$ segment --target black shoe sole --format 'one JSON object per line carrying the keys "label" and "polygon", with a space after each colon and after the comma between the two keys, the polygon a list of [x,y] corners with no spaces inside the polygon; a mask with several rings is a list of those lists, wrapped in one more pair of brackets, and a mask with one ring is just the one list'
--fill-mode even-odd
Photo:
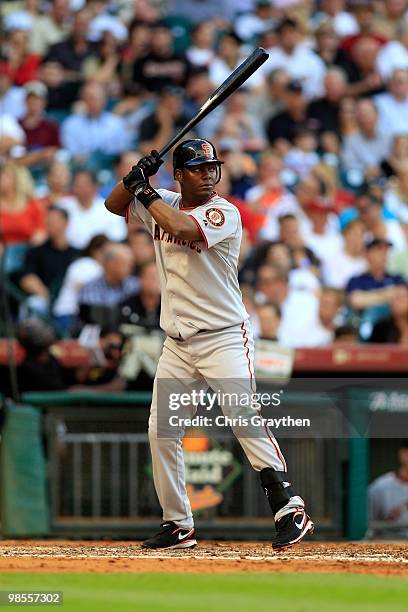
{"label": "black shoe sole", "polygon": [[313,522],[309,519],[306,524],[300,535],[295,539],[286,543],[278,544],[277,546],[274,542],[272,545],[273,550],[277,552],[284,550],[293,546],[302,540],[307,534],[312,535],[314,531],[314,526]]}
{"label": "black shoe sole", "polygon": [[181,549],[194,548],[197,544],[197,540],[193,539],[195,540],[190,540],[183,542],[181,542],[171,546],[158,547],[154,547],[144,544],[141,545],[142,548],[149,550],[162,550]]}

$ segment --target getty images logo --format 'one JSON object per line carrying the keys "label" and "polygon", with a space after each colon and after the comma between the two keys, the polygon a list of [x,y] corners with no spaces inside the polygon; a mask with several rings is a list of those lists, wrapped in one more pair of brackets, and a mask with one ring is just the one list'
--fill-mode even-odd
{"label": "getty images logo", "polygon": [[392,392],[386,392],[383,391],[379,392],[374,392],[370,394],[369,401],[369,408],[370,412],[404,412],[408,411],[408,394],[394,391]]}

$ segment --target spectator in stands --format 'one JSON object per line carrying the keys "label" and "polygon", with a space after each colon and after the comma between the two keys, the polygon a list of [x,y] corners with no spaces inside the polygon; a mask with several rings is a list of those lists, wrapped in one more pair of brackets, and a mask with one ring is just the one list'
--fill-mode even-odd
{"label": "spectator in stands", "polygon": [[322,272],[323,281],[325,285],[338,289],[345,289],[349,280],[353,277],[361,274],[365,272],[367,268],[367,264],[364,249],[364,223],[359,219],[353,219],[342,228],[343,244],[340,251],[329,257],[325,257]]}
{"label": "spectator in stands", "polygon": [[70,78],[65,78],[64,70],[61,64],[55,61],[42,62],[41,68],[39,72],[39,76],[42,82],[47,86],[48,96],[47,112],[53,112],[58,118],[58,120],[63,120],[68,114],[69,110],[77,99],[81,85],[81,81]]}
{"label": "spectator in stands", "polygon": [[69,383],[67,379],[67,373],[50,351],[50,347],[55,343],[56,339],[55,333],[51,326],[39,319],[28,319],[18,324],[16,336],[19,342],[26,351],[26,356],[17,371],[19,392],[48,391],[57,391],[66,389]]}
{"label": "spectator in stands", "polygon": [[205,21],[195,25],[191,32],[191,44],[186,52],[186,59],[194,66],[208,68],[215,55],[214,49],[215,37],[215,27],[213,21]]}
{"label": "spectator in stands", "polygon": [[0,114],[0,155],[7,158],[17,151],[20,155],[24,152],[25,136],[24,130],[21,127],[16,119],[12,115],[4,114]]}
{"label": "spectator in stands", "polygon": [[154,112],[148,116],[141,122],[139,132],[139,148],[145,155],[153,149],[160,150],[170,139],[173,134],[187,123],[188,119],[183,110],[183,89],[173,86],[165,86],[158,94],[158,101],[157,106]]}
{"label": "spectator in stands", "polygon": [[313,119],[309,119],[307,115],[307,101],[303,93],[302,84],[298,81],[290,81],[287,87],[285,98],[285,110],[271,118],[266,125],[266,133],[270,143],[276,147],[281,151],[286,152],[293,141],[296,131],[300,128],[314,127],[315,123]]}
{"label": "spectator in stands", "polygon": [[67,197],[69,196],[69,190],[71,179],[71,173],[68,164],[61,161],[53,161],[50,165],[46,176],[47,178],[47,192],[45,196],[41,198],[41,202],[45,208],[52,205],[57,205]]}
{"label": "spectator in stands", "polygon": [[13,118],[18,119],[24,115],[25,109],[25,93],[23,88],[14,85],[13,82],[12,71],[9,65],[5,61],[0,61],[0,115],[11,115]]}
{"label": "spectator in stands", "polygon": [[337,220],[334,208],[329,200],[325,198],[318,198],[308,204],[305,211],[311,224],[308,229],[304,234],[305,244],[312,250],[323,264],[327,258],[335,257],[340,253],[342,245],[342,240],[337,227],[332,226]]}
{"label": "spectator in stands", "polygon": [[381,536],[389,538],[392,537],[408,538],[408,440],[404,440],[400,444],[398,451],[399,466],[397,470],[388,472],[379,477],[372,482],[368,489],[369,515],[371,522],[377,521],[383,523],[383,525],[373,529],[373,535],[377,537]]}
{"label": "spectator in stands", "polygon": [[81,89],[81,99],[83,106],[83,112],[79,112],[68,117],[62,125],[61,139],[63,144],[79,163],[85,161],[86,157],[95,154],[116,155],[130,148],[130,137],[123,119],[104,109],[106,105],[106,96],[102,84],[89,82]]}
{"label": "spectator in stands", "polygon": [[380,130],[389,132],[393,135],[404,134],[408,134],[408,69],[397,69],[391,74],[388,84],[388,91],[375,97],[375,102],[379,115],[379,126]]}
{"label": "spectator in stands", "polygon": [[136,165],[140,158],[140,154],[136,152],[130,151],[126,151],[119,156],[115,165],[114,170],[114,174],[111,180],[103,185],[99,190],[99,194],[105,199],[109,194],[114,187],[131,169],[133,165]]}
{"label": "spectator in stands", "polygon": [[12,29],[6,33],[3,48],[3,57],[10,69],[14,84],[18,86],[22,86],[32,80],[36,80],[40,62],[40,56],[30,53],[28,42],[28,32],[21,29]]}
{"label": "spectator in stands", "polygon": [[387,178],[389,178],[404,172],[407,168],[408,150],[408,134],[403,134],[399,135],[396,135],[393,140],[391,154],[381,165],[381,169]]}
{"label": "spectator in stands", "polygon": [[315,31],[316,45],[316,53],[321,58],[328,69],[333,68],[338,68],[346,75],[346,81],[353,76],[354,66],[349,56],[341,47],[341,39],[334,29],[334,23],[328,20],[321,23]]}
{"label": "spectator in stands", "polygon": [[408,23],[405,21],[399,25],[396,40],[391,40],[382,47],[377,57],[376,67],[383,80],[387,80],[396,69],[408,69]]}
{"label": "spectator in stands", "polygon": [[356,116],[358,127],[358,132],[346,137],[344,140],[342,152],[342,161],[343,165],[346,170],[354,170],[358,169],[365,173],[368,171],[377,172],[382,161],[389,155],[391,147],[391,134],[383,132],[379,124],[377,111],[373,102],[368,99],[362,99],[357,102]]}
{"label": "spectator in stands", "polygon": [[77,259],[68,266],[62,285],[57,298],[54,304],[53,313],[59,329],[66,331],[70,331],[74,322],[74,318],[78,313],[78,309],[79,294],[82,286],[100,277],[103,272],[102,262],[104,249],[110,244],[106,236],[100,234],[93,237],[83,252],[82,256]]}
{"label": "spectator in stands", "polygon": [[82,68],[85,79],[100,83],[105,85],[108,93],[110,93],[114,96],[118,94],[119,89],[118,70],[120,59],[119,41],[113,32],[108,30],[96,35],[98,38],[95,54],[85,60]]}
{"label": "spectator in stands", "polygon": [[352,50],[352,59],[351,70],[349,70],[349,84],[347,88],[348,95],[355,96],[372,96],[382,92],[384,88],[383,80],[376,70],[376,63],[381,43],[369,36],[364,36],[355,43]]}
{"label": "spectator in stands", "polygon": [[406,248],[407,242],[403,231],[399,222],[393,218],[385,218],[381,201],[373,197],[369,199],[368,205],[360,209],[360,218],[364,223],[367,236],[379,239],[386,239],[390,243],[392,251],[402,251]]}
{"label": "spectator in stands", "polygon": [[140,84],[134,82],[132,77],[133,69],[133,64],[138,60],[146,56],[149,51],[150,38],[151,34],[150,28],[148,23],[133,19],[129,26],[129,32],[128,41],[121,53],[121,63],[119,67],[119,73],[125,94],[140,93]]}
{"label": "spectator in stands", "polygon": [[265,80],[265,86],[261,91],[250,92],[250,100],[249,105],[251,112],[265,123],[284,110],[286,102],[286,93],[290,78],[286,72],[282,69],[276,69],[267,74]]}
{"label": "spectator in stands", "polygon": [[252,153],[262,151],[265,147],[265,137],[262,123],[258,118],[250,114],[249,109],[249,99],[247,90],[241,89],[233,94],[226,103],[226,108],[225,115],[218,133],[218,138],[228,138],[240,141],[243,151],[252,152]]}
{"label": "spectator in stands", "polygon": [[354,310],[361,311],[373,307],[387,305],[391,304],[395,295],[395,290],[397,286],[407,284],[402,276],[387,273],[387,261],[388,253],[391,243],[383,239],[375,238],[366,243],[367,272],[357,276],[352,277],[349,281],[346,288],[349,303]]}
{"label": "spectator in stands", "polygon": [[238,16],[234,24],[234,28],[237,34],[243,41],[251,43],[257,40],[260,35],[273,29],[275,23],[273,17],[273,8],[270,0],[255,0],[254,6],[252,11]]}
{"label": "spectator in stands", "polygon": [[6,245],[17,243],[29,243],[33,245],[40,244],[46,238],[44,210],[40,203],[33,198],[33,186],[31,178],[25,168],[20,167],[9,161],[0,166],[0,216],[1,242]]}
{"label": "spectator in stands", "polygon": [[122,359],[124,340],[122,333],[113,326],[107,325],[101,329],[98,346],[98,351],[99,360],[98,362],[78,369],[76,373],[77,383],[71,390],[77,391],[90,388],[92,391],[105,392],[117,392],[126,390],[126,382],[122,380],[118,372],[119,367]]}
{"label": "spectator in stands", "polygon": [[297,218],[294,214],[285,214],[278,218],[279,226],[279,240],[286,244],[290,247],[293,261],[295,268],[301,268],[310,269],[314,274],[318,275],[319,271],[320,261],[311,249],[306,246],[304,240],[301,235],[299,227],[299,222]]}
{"label": "spectator in stands", "polygon": [[321,98],[310,103],[308,107],[307,113],[309,117],[314,119],[319,133],[332,132],[336,134],[340,134],[340,119],[339,114],[340,102],[344,99],[347,82],[346,74],[339,67],[332,67],[327,70],[324,80],[324,96]]}
{"label": "spectator in stands", "polygon": [[293,145],[284,157],[283,162],[284,168],[290,170],[301,179],[308,176],[314,166],[316,166],[319,162],[319,156],[316,151],[318,144],[317,136],[315,131],[307,128],[299,128],[295,133],[293,140]]}
{"label": "spectator in stands", "polygon": [[[210,96],[214,90],[214,84],[210,81],[207,69],[197,69],[191,75],[186,86],[186,98],[184,106],[184,111],[190,118],[194,116]],[[198,136],[207,139],[212,139],[218,130],[225,116],[225,105],[221,105],[215,109],[194,128]]]}
{"label": "spectator in stands", "polygon": [[337,35],[341,38],[356,34],[360,28],[354,16],[349,12],[345,10],[346,6],[346,0],[321,0],[319,8],[320,9],[314,16],[313,23],[326,23],[329,21],[332,25]]}
{"label": "spectator in stands", "polygon": [[375,32],[375,8],[371,0],[349,0],[349,9],[357,22],[358,28],[357,32],[343,39],[342,46],[348,54],[352,54],[355,46],[359,42],[363,39],[373,40],[381,45],[385,43],[387,39]]}
{"label": "spectator in stands", "polygon": [[120,315],[119,304],[137,293],[139,286],[139,280],[131,274],[133,263],[132,252],[128,246],[121,244],[111,244],[104,249],[102,261],[103,269],[103,275],[92,281],[82,286],[79,295],[79,319],[84,323],[103,325],[116,322]]}
{"label": "spectator in stands", "polygon": [[278,44],[269,50],[269,57],[266,69],[269,71],[279,68],[285,70],[289,75],[293,79],[299,80],[302,84],[305,95],[308,99],[319,98],[323,93],[323,80],[326,69],[323,60],[304,44],[299,26],[297,22],[290,18],[283,18],[276,28],[276,32],[278,37]]}
{"label": "spectator in stands", "polygon": [[125,239],[127,233],[125,220],[120,217],[114,217],[107,212],[104,206],[104,200],[97,194],[98,186],[95,176],[91,172],[85,171],[80,171],[75,174],[73,185],[73,195],[60,200],[59,205],[65,209],[69,216],[69,223],[67,233],[69,244],[75,248],[82,249],[87,245],[92,237],[98,234],[105,234],[109,239],[120,241]]}
{"label": "spectator in stands", "polygon": [[66,80],[82,80],[82,69],[84,61],[93,55],[96,55],[96,45],[88,41],[88,34],[91,16],[89,10],[85,8],[76,12],[74,16],[72,27],[70,35],[67,39],[52,45],[51,45],[45,58],[45,62],[55,62],[62,66]]}
{"label": "spectator in stands", "polygon": [[390,304],[391,315],[385,319],[381,320],[374,325],[373,331],[369,341],[376,343],[396,343],[404,345],[408,345],[408,286],[401,285],[394,288],[394,295]]}
{"label": "spectator in stands", "polygon": [[[289,194],[274,206],[269,209],[265,223],[260,233],[261,238],[269,240],[276,240],[279,234],[279,226],[278,219],[283,215],[288,214],[292,214],[296,216],[298,220],[301,234],[304,239],[311,231],[312,225],[307,213],[309,206],[315,202],[323,193],[324,187],[321,181],[315,175],[311,174],[297,183],[295,190],[295,197],[291,194]],[[332,226],[334,233],[337,229],[337,224],[336,217],[333,218],[328,214],[328,224]]]}
{"label": "spectator in stands", "polygon": [[[211,62],[209,66],[209,76],[211,81],[217,86],[221,84],[241,62],[243,59],[241,52],[241,39],[233,31],[225,31],[220,38],[217,49],[217,53],[215,57]],[[246,87],[250,89],[257,89],[262,87],[264,83],[263,73],[260,69],[246,81]]]}
{"label": "spectator in stands", "polygon": [[[266,151],[260,158],[257,180],[256,184],[246,192],[245,198],[252,212],[257,215],[258,219],[256,223],[258,230],[263,228],[269,219],[269,215],[276,210],[290,208],[296,206],[293,196],[284,188],[281,178],[283,168],[282,157],[271,151]],[[277,234],[272,236],[272,229],[270,235],[266,234],[261,237],[272,240],[277,239]],[[273,215],[274,220],[277,215]]]}
{"label": "spectator in stands", "polygon": [[159,93],[166,86],[184,86],[187,80],[189,67],[186,58],[182,55],[176,54],[173,50],[173,37],[170,30],[163,21],[159,21],[151,25],[151,29],[150,50],[147,55],[136,60],[133,65],[133,81],[140,84],[149,92]]}
{"label": "spectator in stands", "polygon": [[47,210],[46,221],[47,239],[42,245],[29,249],[26,256],[23,275],[20,281],[21,288],[30,296],[27,305],[29,309],[44,314],[48,312],[50,302],[58,293],[67,268],[78,257],[79,252],[68,244],[66,234],[68,223],[68,215],[65,210],[52,206]]}
{"label": "spectator in stands", "polygon": [[41,81],[33,81],[26,84],[25,88],[26,98],[26,112],[20,120],[20,123],[26,135],[26,147],[28,154],[24,159],[26,165],[33,166],[39,164],[47,164],[52,161],[56,152],[60,145],[59,134],[59,126],[54,122],[45,117],[44,111],[46,107],[47,95],[47,88]]}
{"label": "spectator in stands", "polygon": [[397,36],[399,28],[404,21],[404,17],[406,16],[407,6],[406,0],[384,0],[384,12],[375,16],[373,27],[375,32],[387,39],[392,39]]}
{"label": "spectator in stands", "polygon": [[282,318],[278,333],[279,344],[289,347],[298,347],[306,345],[310,341],[309,328],[315,318],[318,307],[318,299],[316,293],[308,288],[290,288],[288,275],[277,266],[263,265],[257,270],[256,290],[256,301],[259,305],[268,301],[275,303],[280,307]]}
{"label": "spectator in stands", "polygon": [[152,238],[148,231],[143,227],[130,223],[128,226],[128,243],[132,251],[134,264],[134,273],[137,277],[145,264],[149,263],[155,259],[155,252]]}
{"label": "spectator in stands", "polygon": [[281,320],[281,312],[279,307],[276,303],[270,302],[266,302],[256,307],[256,314],[259,326],[259,339],[264,339],[276,341],[278,340],[278,332]]}
{"label": "spectator in stands", "polygon": [[354,344],[359,344],[359,335],[357,330],[351,325],[341,325],[335,329],[333,344],[343,344],[347,345]]}
{"label": "spectator in stands", "polygon": [[408,158],[401,160],[394,180],[389,182],[389,189],[386,194],[384,203],[387,210],[403,224],[405,229],[408,222]]}
{"label": "spectator in stands", "polygon": [[356,100],[350,96],[346,96],[340,101],[339,106],[339,119],[340,135],[342,139],[349,136],[354,134],[358,132],[358,127],[356,117]]}
{"label": "spectator in stands", "polygon": [[61,42],[66,38],[69,31],[70,16],[69,11],[69,0],[54,0],[49,8],[49,13],[38,16],[33,19],[29,37],[29,45],[31,52],[43,56],[45,55],[51,45]]}
{"label": "spectator in stands", "polygon": [[160,329],[160,284],[157,267],[154,261],[150,261],[141,266],[139,276],[140,286],[137,294],[120,303],[121,317],[121,323],[125,323],[140,326],[149,329]]}
{"label": "spectator in stands", "polygon": [[329,287],[323,287],[320,293],[318,311],[308,324],[308,333],[303,338],[303,342],[300,346],[317,347],[332,344],[335,338],[335,334],[336,322],[344,302],[344,296],[339,290]]}

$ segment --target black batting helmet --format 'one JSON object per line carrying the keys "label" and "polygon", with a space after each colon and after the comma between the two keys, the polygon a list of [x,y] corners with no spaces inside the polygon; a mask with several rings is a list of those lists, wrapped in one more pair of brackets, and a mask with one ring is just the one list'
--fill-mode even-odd
{"label": "black batting helmet", "polygon": [[183,168],[196,166],[208,163],[214,163],[218,165],[218,182],[221,176],[220,165],[225,162],[218,159],[216,150],[213,144],[209,141],[197,138],[198,139],[189,139],[179,144],[173,152],[173,168],[174,170]]}

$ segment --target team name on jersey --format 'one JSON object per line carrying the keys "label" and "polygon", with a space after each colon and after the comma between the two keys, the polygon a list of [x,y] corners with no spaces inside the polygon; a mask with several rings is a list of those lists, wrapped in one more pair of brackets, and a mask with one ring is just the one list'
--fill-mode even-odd
{"label": "team name on jersey", "polygon": [[158,240],[189,248],[197,252],[201,254],[202,250],[195,241],[178,239],[173,235],[165,231],[156,224],[154,224],[154,240]]}

